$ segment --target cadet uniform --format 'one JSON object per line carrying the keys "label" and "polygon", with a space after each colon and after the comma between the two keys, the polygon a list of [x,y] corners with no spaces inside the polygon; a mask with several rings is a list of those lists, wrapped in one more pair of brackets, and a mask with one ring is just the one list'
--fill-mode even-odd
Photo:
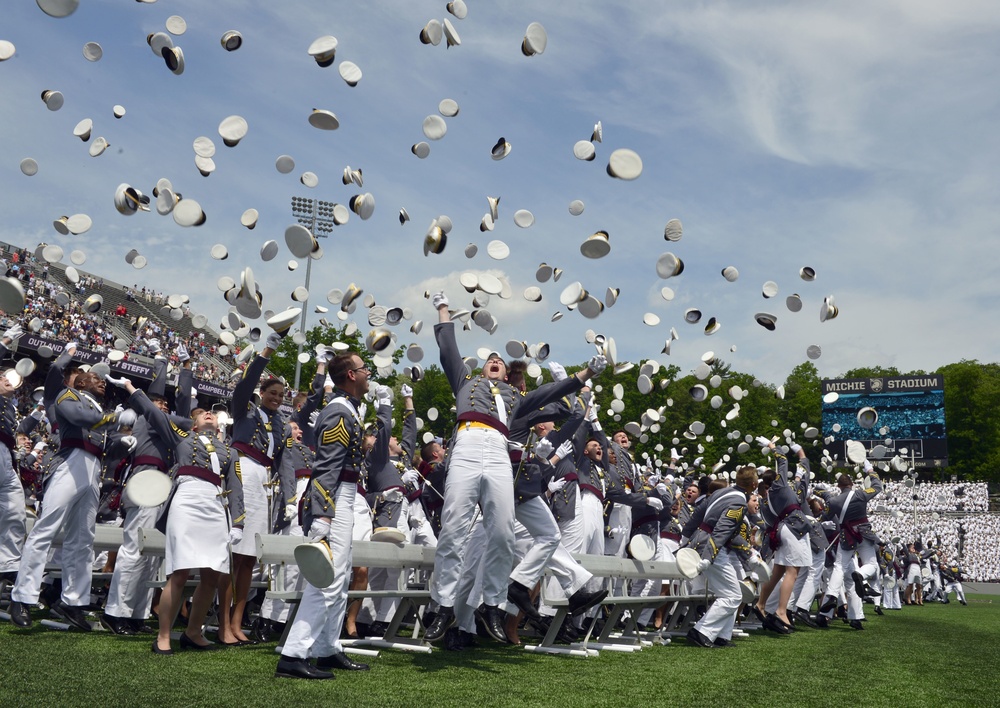
{"label": "cadet uniform", "polygon": [[355,518],[353,510],[363,463],[363,426],[358,413],[359,401],[339,389],[334,391],[332,400],[321,411],[314,426],[317,439],[317,450],[311,476],[304,495],[302,526],[307,533],[315,517],[331,518],[331,527],[327,538],[332,554],[334,569],[334,582],[327,588],[318,588],[305,583],[299,608],[282,649],[282,656],[300,659],[315,657],[324,658],[343,651],[340,639],[347,603],[347,591],[351,575],[351,553]]}
{"label": "cadet uniform", "polygon": [[[830,499],[827,516],[837,522],[839,546],[839,565],[844,577],[844,583],[847,588],[847,577],[854,579],[854,593],[848,592],[848,620],[860,620],[862,613],[863,593],[858,592],[864,581],[872,581],[879,570],[876,560],[876,544],[880,540],[872,529],[867,517],[867,501],[878,495],[884,488],[875,471],[869,471],[872,487],[858,489],[853,487]],[[854,556],[856,552],[859,558],[858,569],[853,571]]]}
{"label": "cadet uniform", "polygon": [[[0,398],[0,479],[0,574],[14,574],[18,568],[25,539],[26,527],[26,513],[24,489],[16,468],[15,461],[17,418],[13,395]],[[7,347],[0,342],[0,358],[4,358],[8,353]]]}
{"label": "cadet uniform", "polygon": [[[109,590],[105,613],[112,617],[143,621],[148,618],[154,589],[147,586],[147,581],[153,581],[160,560],[152,556],[142,556],[139,547],[139,528],[154,528],[161,507],[139,507],[132,503],[126,495],[122,495],[121,507],[124,516],[122,545],[119,549]],[[183,430],[190,430],[191,424],[190,418],[182,413],[173,419],[154,405],[137,405],[133,400],[143,392],[137,391],[130,396],[129,406],[141,414],[132,430],[136,445],[131,462],[131,474],[154,468],[166,474],[173,465],[173,443],[172,424]],[[165,392],[166,362],[158,359],[155,363],[156,374],[149,391],[161,395]],[[184,408],[184,413],[189,413],[191,397],[178,396],[177,405]],[[127,477],[119,481],[127,483]]]}
{"label": "cadet uniform", "polygon": [[246,523],[242,540],[233,546],[233,553],[248,556],[256,556],[255,534],[267,534],[270,530],[269,501],[272,495],[272,476],[279,469],[285,436],[284,424],[278,411],[267,411],[250,400],[270,359],[258,355],[246,369],[242,378],[233,391],[233,410],[232,447],[239,453],[246,514]]}
{"label": "cadet uniform", "polygon": [[63,603],[72,607],[89,605],[92,575],[91,556],[93,549],[100,477],[106,430],[117,425],[118,413],[104,413],[100,404],[88,393],[66,388],[57,398],[54,407],[54,419],[59,427],[60,445],[53,471],[45,484],[45,499],[41,514],[28,536],[19,566],[17,581],[11,595],[12,600],[30,605],[37,602],[48,551],[58,533],[65,528],[65,539],[61,553]]}
{"label": "cadet uniform", "polygon": [[435,563],[434,600],[444,607],[453,608],[455,600],[461,567],[462,552],[477,504],[481,504],[488,541],[484,572],[483,591],[485,604],[494,608],[505,600],[514,554],[514,498],[507,442],[508,428],[518,417],[580,389],[583,384],[578,377],[572,376],[561,382],[553,382],[525,394],[503,381],[491,381],[484,375],[473,377],[467,373],[455,339],[454,322],[435,324],[435,334],[440,350],[440,362],[456,397],[457,427],[451,457]]}
{"label": "cadet uniform", "polygon": [[694,628],[711,642],[731,639],[737,611],[742,601],[737,574],[730,560],[729,542],[739,533],[742,520],[747,510],[747,493],[737,488],[732,487],[716,491],[702,506],[705,510],[688,544],[697,551],[702,559],[711,562],[704,572],[708,591],[717,597]]}

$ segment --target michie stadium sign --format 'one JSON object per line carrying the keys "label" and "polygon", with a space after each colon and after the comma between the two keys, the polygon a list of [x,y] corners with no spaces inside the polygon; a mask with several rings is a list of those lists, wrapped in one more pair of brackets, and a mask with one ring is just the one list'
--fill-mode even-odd
{"label": "michie stadium sign", "polygon": [[844,445],[847,440],[858,440],[870,449],[878,444],[887,448],[886,458],[901,455],[921,467],[942,467],[947,465],[947,442],[944,405],[944,377],[939,374],[909,376],[822,380],[822,428],[829,452],[844,460]]}

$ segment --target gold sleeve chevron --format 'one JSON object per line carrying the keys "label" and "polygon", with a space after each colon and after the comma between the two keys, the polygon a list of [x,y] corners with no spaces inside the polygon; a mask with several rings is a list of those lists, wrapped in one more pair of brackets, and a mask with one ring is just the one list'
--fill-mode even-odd
{"label": "gold sleeve chevron", "polygon": [[324,431],[321,438],[321,444],[326,445],[339,444],[344,447],[348,447],[350,440],[350,436],[343,418],[341,418],[335,426]]}
{"label": "gold sleeve chevron", "polygon": [[234,464],[234,469],[237,477],[242,484],[242,473],[240,465],[240,461],[237,459]]}
{"label": "gold sleeve chevron", "polygon": [[91,427],[92,430],[95,430],[105,425],[115,422],[116,417],[116,413],[105,413],[102,417],[98,422]]}
{"label": "gold sleeve chevron", "polygon": [[173,431],[181,437],[186,437],[190,434],[188,432],[180,428],[174,423],[170,421],[170,425]]}
{"label": "gold sleeve chevron", "polygon": [[80,400],[76,393],[71,389],[67,389],[62,393],[57,400],[57,404],[62,402],[66,400],[72,400],[76,401]]}
{"label": "gold sleeve chevron", "polygon": [[736,509],[732,509],[727,511],[725,515],[727,517],[738,521],[742,519],[743,513],[743,508],[738,508]]}

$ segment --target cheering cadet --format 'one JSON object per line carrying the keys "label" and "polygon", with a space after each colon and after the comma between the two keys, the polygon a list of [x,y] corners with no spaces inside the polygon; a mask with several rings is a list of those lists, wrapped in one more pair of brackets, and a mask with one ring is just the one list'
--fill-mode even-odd
{"label": "cheering cadet", "polygon": [[[279,379],[270,379],[260,385],[260,405],[254,404],[252,397],[271,355],[280,344],[281,335],[273,331],[267,338],[265,349],[248,366],[233,392],[233,415],[232,446],[239,454],[246,514],[245,535],[233,548],[233,564],[234,590],[232,600],[232,626],[238,641],[249,641],[242,629],[242,621],[256,559],[256,534],[267,534],[270,530],[270,499],[272,495],[272,477],[279,470],[285,437],[283,422],[278,410],[284,396],[284,382]],[[228,590],[222,606],[229,608]]]}
{"label": "cheering cadet", "polygon": [[705,512],[689,544],[700,554],[699,571],[706,575],[708,591],[717,597],[704,615],[687,634],[688,640],[697,645],[708,648],[730,645],[736,615],[742,596],[736,572],[730,561],[728,543],[739,533],[740,525],[747,508],[747,499],[757,486],[758,481],[756,467],[746,466],[736,472],[736,487],[717,490],[704,504]]}
{"label": "cheering cadet", "polygon": [[440,608],[425,637],[430,641],[440,640],[455,621],[454,606],[461,565],[463,547],[477,506],[481,504],[488,537],[488,545],[483,578],[486,623],[495,629],[498,636],[504,636],[504,622],[498,606],[506,597],[508,580],[514,553],[514,499],[507,442],[508,429],[517,417],[579,389],[586,380],[606,368],[606,360],[599,356],[593,357],[588,368],[562,382],[553,382],[524,395],[506,382],[507,366],[499,354],[490,354],[480,377],[468,374],[458,348],[444,293],[436,293],[432,301],[439,314],[439,323],[435,327],[442,365],[456,398],[458,424],[450,463],[451,467],[442,516],[442,528],[437,549],[433,595]]}
{"label": "cheering cadet", "polygon": [[[369,369],[355,352],[345,352],[336,356],[330,364],[330,375],[335,387],[332,398],[319,414],[314,427],[317,439],[317,451],[312,473],[303,500],[303,526],[312,542],[324,540],[329,543],[334,570],[334,582],[324,589],[308,584],[304,587],[299,609],[284,644],[275,677],[314,679],[330,679],[334,676],[327,669],[366,670],[368,666],[351,660],[343,652],[340,638],[347,602],[347,592],[350,575],[354,519],[353,507],[363,464],[363,427],[358,411],[361,397],[369,390]],[[307,661],[311,656],[317,659],[316,667]]]}
{"label": "cheering cadet", "polygon": [[62,598],[55,611],[70,624],[84,631],[91,630],[81,608],[89,604],[92,573],[91,560],[98,503],[98,490],[106,430],[121,425],[132,427],[137,415],[131,410],[105,414],[101,406],[106,386],[104,379],[89,371],[76,377],[76,389],[66,388],[55,400],[55,418],[60,434],[60,446],[55,467],[45,486],[45,501],[41,514],[27,538],[18,571],[17,581],[11,595],[10,615],[13,623],[24,628],[32,623],[27,607],[37,602],[48,551],[58,532],[66,530],[62,552]]}
{"label": "cheering cadet", "polygon": [[[15,465],[15,437],[17,425],[16,410],[12,397],[20,382],[20,376],[10,370],[0,375],[0,442],[4,443],[0,451],[0,578],[13,582],[19,564],[26,531],[26,513],[24,489]],[[16,325],[4,332],[0,344],[0,358],[5,358],[14,339],[22,334],[20,326]],[[8,377],[7,373],[13,373],[13,377]]]}

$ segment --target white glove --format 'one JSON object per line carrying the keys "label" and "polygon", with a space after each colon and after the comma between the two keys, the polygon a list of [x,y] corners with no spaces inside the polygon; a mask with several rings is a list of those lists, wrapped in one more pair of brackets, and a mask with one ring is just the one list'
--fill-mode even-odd
{"label": "white glove", "polygon": [[662,482],[655,485],[655,490],[663,496],[668,497],[670,496],[669,488]]}
{"label": "white glove", "polygon": [[699,575],[703,573],[711,566],[711,561],[707,559],[703,559],[698,562],[697,571]]}
{"label": "white glove", "polygon": [[291,521],[297,517],[298,511],[296,504],[286,504],[284,510],[284,520]]}
{"label": "white glove", "polygon": [[29,415],[39,421],[43,419],[45,415],[45,411],[43,405],[39,404],[31,411]]}
{"label": "white glove", "polygon": [[566,486],[567,482],[565,479],[556,479],[558,480],[553,480],[548,483],[548,491],[553,494],[554,494],[562,489]]}
{"label": "white glove", "polygon": [[798,454],[798,452],[803,448],[797,443],[793,443],[790,447],[790,451],[793,453]]}
{"label": "white glove", "polygon": [[435,293],[432,297],[432,303],[433,307],[437,310],[442,307],[446,307],[450,304],[447,297],[443,291]]}
{"label": "white glove", "polygon": [[659,474],[653,473],[648,476],[647,480],[648,484],[652,486],[656,486],[660,482],[661,478]]}
{"label": "white glove", "polygon": [[750,552],[750,562],[754,564],[760,564],[764,562],[760,554],[756,548],[752,548]]}
{"label": "white glove", "polygon": [[413,391],[412,387],[407,384],[403,384],[401,387],[401,396],[404,398],[411,398],[413,395]]}
{"label": "white glove", "polygon": [[180,343],[177,348],[176,352],[179,362],[183,363],[184,362],[190,359],[190,355],[187,349],[183,343]]}
{"label": "white glove", "polygon": [[138,441],[133,435],[128,435],[121,438],[121,443],[125,445],[128,453],[132,452],[136,449]]}
{"label": "white glove", "polygon": [[403,497],[402,492],[398,489],[392,489],[387,491],[382,494],[383,499],[387,502],[398,502],[402,501]]}
{"label": "white glove", "polygon": [[387,386],[379,384],[374,384],[374,396],[377,401],[379,406],[388,405],[392,404],[392,390]]}
{"label": "white glove", "polygon": [[606,357],[599,354],[592,357],[588,363],[588,368],[592,371],[595,376],[599,376],[607,367],[608,363]]}
{"label": "white glove", "polygon": [[72,357],[77,352],[78,346],[77,342],[73,341],[64,346],[64,351],[68,352]]}
{"label": "white glove", "polygon": [[564,367],[560,364],[551,360],[549,363],[549,368],[554,381],[562,381],[568,378],[568,375]]}
{"label": "white glove", "polygon": [[595,399],[591,399],[591,404],[587,410],[586,416],[586,420],[591,423],[598,423],[598,411],[599,407]]}
{"label": "white glove", "polygon": [[126,409],[118,413],[116,422],[120,426],[133,427],[137,419],[137,415],[135,411],[131,409]]}
{"label": "white glove", "polygon": [[271,332],[266,339],[265,346],[273,350],[277,350],[280,345],[283,336],[276,332]]}
{"label": "white glove", "polygon": [[232,527],[229,531],[229,542],[230,546],[235,546],[239,544],[243,538],[243,529],[239,527]]}
{"label": "white glove", "polygon": [[331,524],[329,521],[325,521],[318,519],[314,519],[309,530],[309,540],[314,542],[327,539],[331,530]]}
{"label": "white glove", "polygon": [[420,476],[418,472],[412,469],[408,469],[402,473],[401,478],[402,482],[406,485],[418,486],[420,480]]}
{"label": "white glove", "polygon": [[422,524],[421,520],[413,515],[408,518],[408,524],[411,529],[418,529]]}
{"label": "white glove", "polygon": [[866,459],[863,464],[863,468],[866,474],[868,474],[872,472],[874,468],[873,467],[872,463],[867,459]]}
{"label": "white glove", "polygon": [[655,511],[660,512],[664,507],[662,500],[656,497],[648,497],[646,500],[646,504],[654,509]]}
{"label": "white glove", "polygon": [[573,447],[572,440],[568,440],[563,443],[557,449],[555,453],[560,459],[567,459],[572,456],[573,451]]}
{"label": "white glove", "polygon": [[548,460],[553,455],[554,447],[550,441],[543,437],[537,441],[534,447],[534,451],[535,455],[542,459]]}
{"label": "white glove", "polygon": [[19,337],[23,334],[23,329],[19,323],[16,323],[8,329],[3,333],[2,338],[11,340],[15,339]]}
{"label": "white glove", "polygon": [[330,375],[328,374],[327,373],[324,383],[324,387],[335,388],[335,385]]}
{"label": "white glove", "polygon": [[105,376],[105,381],[119,388],[125,388],[126,384],[131,383],[127,377],[115,378],[109,374]]}
{"label": "white glove", "polygon": [[320,411],[316,410],[311,413],[308,420],[309,427],[314,427],[318,418]]}
{"label": "white glove", "polygon": [[32,454],[39,456],[42,451],[47,447],[47,443],[44,441],[40,441],[35,444],[32,450]]}
{"label": "white glove", "polygon": [[772,442],[771,439],[764,436],[756,436],[755,441],[764,448],[769,448]]}

